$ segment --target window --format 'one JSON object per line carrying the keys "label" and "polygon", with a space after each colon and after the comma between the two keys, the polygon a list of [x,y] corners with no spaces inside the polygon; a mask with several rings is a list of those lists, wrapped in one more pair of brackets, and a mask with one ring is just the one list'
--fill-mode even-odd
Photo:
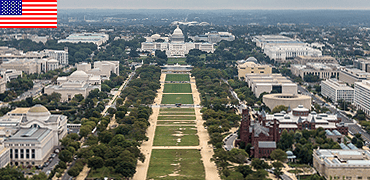
{"label": "window", "polygon": [[23,159],[24,159],[24,149],[20,149],[20,158]]}
{"label": "window", "polygon": [[18,157],[18,149],[15,149],[15,153],[14,158],[17,159]]}
{"label": "window", "polygon": [[26,149],[26,158],[29,159],[30,157],[30,153],[29,149]]}
{"label": "window", "polygon": [[35,159],[35,149],[30,150],[32,151],[32,153],[31,158],[34,159]]}
{"label": "window", "polygon": [[13,149],[10,149],[10,159],[14,158],[13,157]]}
{"label": "window", "polygon": [[362,179],[362,176],[358,176],[357,179]]}

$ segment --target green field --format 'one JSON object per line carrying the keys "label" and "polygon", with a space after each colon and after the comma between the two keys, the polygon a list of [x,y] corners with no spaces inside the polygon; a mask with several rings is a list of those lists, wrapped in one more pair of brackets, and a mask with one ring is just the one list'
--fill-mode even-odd
{"label": "green field", "polygon": [[163,93],[192,93],[191,86],[190,84],[164,84],[164,89]]}
{"label": "green field", "polygon": [[195,112],[160,112],[159,115],[195,115]]}
{"label": "green field", "polygon": [[165,113],[170,112],[194,112],[194,108],[161,108],[160,111],[162,113],[167,112]]}
{"label": "green field", "polygon": [[196,120],[196,117],[194,116],[158,116],[158,120]]}
{"label": "green field", "polygon": [[175,104],[179,103],[184,104],[193,104],[193,96],[190,94],[163,94],[162,100],[161,104]]}
{"label": "green field", "polygon": [[190,81],[190,79],[189,74],[167,74],[165,80],[166,81]]}
{"label": "green field", "polygon": [[157,124],[160,125],[195,125],[195,121],[157,121]]}
{"label": "green field", "polygon": [[[199,151],[194,149],[190,150],[163,150],[154,149],[152,152],[148,172],[147,179],[174,180],[205,180],[205,173],[204,166],[201,160],[201,156]],[[176,176],[168,176],[171,174],[176,174]]]}
{"label": "green field", "polygon": [[174,64],[178,63],[178,64],[182,65],[186,64],[184,65],[188,64],[184,61],[186,61],[186,58],[170,58],[167,60],[167,64]]}
{"label": "green field", "polygon": [[199,145],[199,139],[197,135],[197,131],[195,126],[157,126],[155,131],[155,135],[153,143],[153,146],[195,146]]}

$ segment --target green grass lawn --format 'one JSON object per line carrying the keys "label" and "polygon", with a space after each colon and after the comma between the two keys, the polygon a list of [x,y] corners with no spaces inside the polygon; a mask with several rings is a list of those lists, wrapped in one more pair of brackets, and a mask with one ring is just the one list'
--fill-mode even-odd
{"label": "green grass lawn", "polygon": [[88,175],[88,178],[96,178],[107,177],[117,179],[119,179],[123,176],[120,174],[118,174],[113,171],[115,170],[111,171],[108,167],[105,167],[101,168],[94,170],[92,168]]}
{"label": "green grass lawn", "polygon": [[189,74],[167,74],[165,80],[166,81],[190,81],[190,79]]}
{"label": "green grass lawn", "polygon": [[160,112],[159,115],[195,115],[195,112]]}
{"label": "green grass lawn", "polygon": [[192,94],[163,94],[162,100],[161,104],[174,104],[178,103],[185,104],[193,104],[193,98]]}
{"label": "green grass lawn", "polygon": [[[152,152],[148,172],[147,179],[174,180],[205,180],[205,172],[203,163],[201,160],[201,156],[199,151],[194,149],[190,150],[163,150],[154,149]],[[179,176],[169,176],[169,174],[174,174],[175,172]]]}
{"label": "green grass lawn", "polygon": [[195,121],[157,121],[157,124],[160,125],[195,125]]}
{"label": "green grass lawn", "polygon": [[181,65],[188,64],[186,62],[186,58],[170,58],[167,60],[167,64],[176,64],[177,63]]}
{"label": "green grass lawn", "polygon": [[153,146],[195,146],[199,145],[199,139],[197,135],[196,136],[197,131],[195,126],[157,126],[156,128]]}
{"label": "green grass lawn", "polygon": [[162,108],[161,107],[160,112],[177,112],[175,113],[180,112],[194,112],[194,108]]}
{"label": "green grass lawn", "polygon": [[194,116],[158,116],[158,120],[196,120],[196,117]]}
{"label": "green grass lawn", "polygon": [[163,93],[192,93],[191,86],[190,84],[164,84],[164,89]]}

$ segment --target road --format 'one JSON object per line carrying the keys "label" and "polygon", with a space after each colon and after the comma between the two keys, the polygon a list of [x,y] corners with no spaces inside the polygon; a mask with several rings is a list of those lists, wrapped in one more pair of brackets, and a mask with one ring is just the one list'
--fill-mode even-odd
{"label": "road", "polygon": [[225,150],[229,151],[234,148],[234,142],[238,137],[237,133],[235,133],[237,132],[233,133],[227,136],[224,140],[224,146]]}

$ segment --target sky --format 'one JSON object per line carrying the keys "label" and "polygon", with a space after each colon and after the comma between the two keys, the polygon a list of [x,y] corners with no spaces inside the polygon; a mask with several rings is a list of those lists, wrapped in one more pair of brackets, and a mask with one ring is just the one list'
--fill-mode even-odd
{"label": "sky", "polygon": [[58,0],[58,9],[88,9],[92,8],[105,9],[202,9],[206,10],[221,9],[249,10],[254,9],[288,9],[353,9],[370,10],[370,0]]}

